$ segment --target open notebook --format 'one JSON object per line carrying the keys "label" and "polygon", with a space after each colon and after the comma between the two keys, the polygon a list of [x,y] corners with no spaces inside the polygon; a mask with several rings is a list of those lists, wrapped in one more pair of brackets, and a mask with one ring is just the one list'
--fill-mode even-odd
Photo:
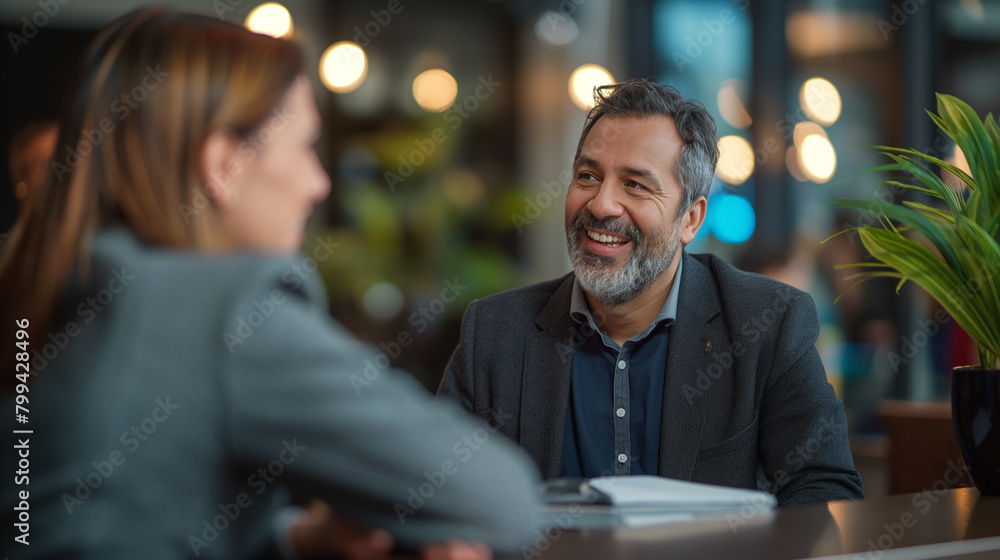
{"label": "open notebook", "polygon": [[542,498],[545,512],[555,519],[556,514],[564,522],[572,521],[572,526],[581,528],[618,525],[637,526],[687,519],[697,516],[749,510],[758,513],[772,510],[777,504],[775,496],[766,492],[711,485],[647,475],[612,476],[589,479],[557,479],[543,484]]}

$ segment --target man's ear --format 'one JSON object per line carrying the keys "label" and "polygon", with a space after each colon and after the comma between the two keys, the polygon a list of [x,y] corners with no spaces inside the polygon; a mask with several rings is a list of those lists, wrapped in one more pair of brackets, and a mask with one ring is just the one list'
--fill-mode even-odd
{"label": "man's ear", "polygon": [[682,225],[680,235],[680,243],[686,245],[693,241],[705,219],[707,210],[707,201],[705,197],[700,197],[688,207],[682,217]]}
{"label": "man's ear", "polygon": [[242,171],[242,167],[239,155],[239,140],[231,133],[224,131],[215,131],[209,135],[202,147],[199,160],[199,175],[205,190],[205,194],[216,204],[219,209],[224,210],[232,206],[238,200],[238,186],[235,180]]}

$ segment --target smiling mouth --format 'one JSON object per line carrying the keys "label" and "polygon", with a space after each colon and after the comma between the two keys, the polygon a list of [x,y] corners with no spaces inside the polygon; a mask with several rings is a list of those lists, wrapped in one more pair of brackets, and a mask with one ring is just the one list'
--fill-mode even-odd
{"label": "smiling mouth", "polygon": [[585,232],[589,238],[597,242],[612,248],[621,246],[629,242],[629,238],[610,234],[600,233],[590,230],[585,230]]}

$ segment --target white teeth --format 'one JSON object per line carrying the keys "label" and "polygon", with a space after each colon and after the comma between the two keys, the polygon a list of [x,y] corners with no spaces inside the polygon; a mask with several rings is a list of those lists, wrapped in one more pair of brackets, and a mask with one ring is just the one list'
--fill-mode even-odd
{"label": "white teeth", "polygon": [[604,243],[610,243],[616,246],[619,244],[625,243],[627,240],[626,238],[617,236],[587,231],[587,235],[591,238],[599,242]]}

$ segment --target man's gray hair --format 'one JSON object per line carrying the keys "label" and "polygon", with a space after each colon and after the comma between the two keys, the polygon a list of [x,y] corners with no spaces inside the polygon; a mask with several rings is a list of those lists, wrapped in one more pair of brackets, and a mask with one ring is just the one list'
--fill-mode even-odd
{"label": "man's gray hair", "polygon": [[603,116],[646,118],[653,116],[668,116],[673,118],[679,135],[684,143],[674,173],[684,192],[684,198],[677,212],[681,213],[700,197],[708,197],[719,154],[716,122],[700,102],[686,98],[675,88],[642,79],[634,79],[623,82],[595,88],[594,96],[596,104],[588,113],[574,158],[574,164],[579,157],[585,140],[596,122]]}

